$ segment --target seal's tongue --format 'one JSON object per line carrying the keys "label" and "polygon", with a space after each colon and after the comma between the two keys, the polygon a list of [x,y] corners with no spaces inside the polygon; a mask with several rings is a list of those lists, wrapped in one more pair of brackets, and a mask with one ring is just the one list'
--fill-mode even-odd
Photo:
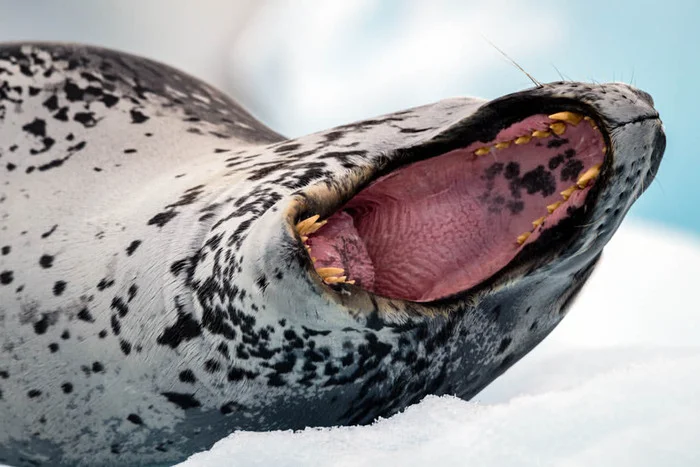
{"label": "seal's tongue", "polygon": [[475,144],[403,167],[376,180],[330,217],[325,225],[309,236],[308,243],[317,268],[341,268],[346,280],[382,296],[419,301],[435,300],[465,290],[483,281],[508,264],[523,246],[537,238],[543,230],[557,224],[571,208],[581,206],[604,158],[603,137],[592,123],[582,123],[582,117],[567,111],[551,116],[535,115],[502,131],[490,145]]}

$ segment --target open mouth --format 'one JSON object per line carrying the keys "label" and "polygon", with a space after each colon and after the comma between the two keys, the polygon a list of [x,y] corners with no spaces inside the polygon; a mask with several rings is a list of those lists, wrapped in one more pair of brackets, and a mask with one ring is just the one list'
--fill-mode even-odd
{"label": "open mouth", "polygon": [[444,298],[469,289],[485,281],[504,268],[528,245],[537,241],[543,233],[580,211],[597,179],[607,152],[604,137],[593,120],[578,113],[564,111],[549,115],[543,114],[532,115],[500,131],[494,140],[487,144],[476,143],[401,167],[373,181],[325,220],[313,216],[296,223],[296,229],[305,245],[317,273],[326,284],[352,284],[384,297],[422,302]]}

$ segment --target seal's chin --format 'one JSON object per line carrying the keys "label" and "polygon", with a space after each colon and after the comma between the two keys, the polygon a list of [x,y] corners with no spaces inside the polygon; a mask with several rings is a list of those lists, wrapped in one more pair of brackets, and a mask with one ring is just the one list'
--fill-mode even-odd
{"label": "seal's chin", "polygon": [[486,280],[504,268],[528,245],[551,237],[542,234],[582,211],[588,194],[595,183],[605,158],[606,146],[604,138],[593,120],[576,113],[565,111],[549,115],[539,114],[531,116],[500,131],[495,139],[487,144],[476,143],[401,167],[373,181],[323,222],[317,215],[297,223],[296,228],[306,246],[317,272],[327,285],[348,283],[385,297],[423,302],[444,298],[469,289]]}

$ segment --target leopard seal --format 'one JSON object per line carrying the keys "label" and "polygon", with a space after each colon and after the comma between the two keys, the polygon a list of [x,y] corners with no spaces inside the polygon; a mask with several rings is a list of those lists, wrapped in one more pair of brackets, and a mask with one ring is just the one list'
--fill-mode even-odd
{"label": "leopard seal", "polygon": [[469,399],[539,343],[560,321],[629,208],[654,178],[665,148],[665,135],[651,96],[625,84],[550,83],[495,99],[453,98],[289,140],[266,127],[221,92],[168,66],[124,53],[80,45],[29,43],[0,45],[0,461],[14,465],[141,465],[176,462],[238,429],[264,430],[367,423],[396,412],[430,394],[450,394]]}

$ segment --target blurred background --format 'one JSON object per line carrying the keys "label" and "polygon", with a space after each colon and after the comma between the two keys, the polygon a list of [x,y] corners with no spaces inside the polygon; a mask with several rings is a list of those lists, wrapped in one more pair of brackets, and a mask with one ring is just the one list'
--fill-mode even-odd
{"label": "blurred background", "polygon": [[588,0],[584,2],[403,0],[373,1],[197,0],[120,0],[93,2],[78,0],[0,1],[0,41],[42,40],[83,42],[124,50],[168,63],[197,76],[230,93],[273,129],[292,137],[340,124],[453,96],[470,95],[491,98],[532,86],[531,82],[488,43],[493,42],[542,82],[564,79],[599,82],[625,81],[652,93],[667,130],[668,148],[656,181],[633,209],[631,215],[700,235],[700,156],[700,128],[697,122],[700,31],[700,1]]}

